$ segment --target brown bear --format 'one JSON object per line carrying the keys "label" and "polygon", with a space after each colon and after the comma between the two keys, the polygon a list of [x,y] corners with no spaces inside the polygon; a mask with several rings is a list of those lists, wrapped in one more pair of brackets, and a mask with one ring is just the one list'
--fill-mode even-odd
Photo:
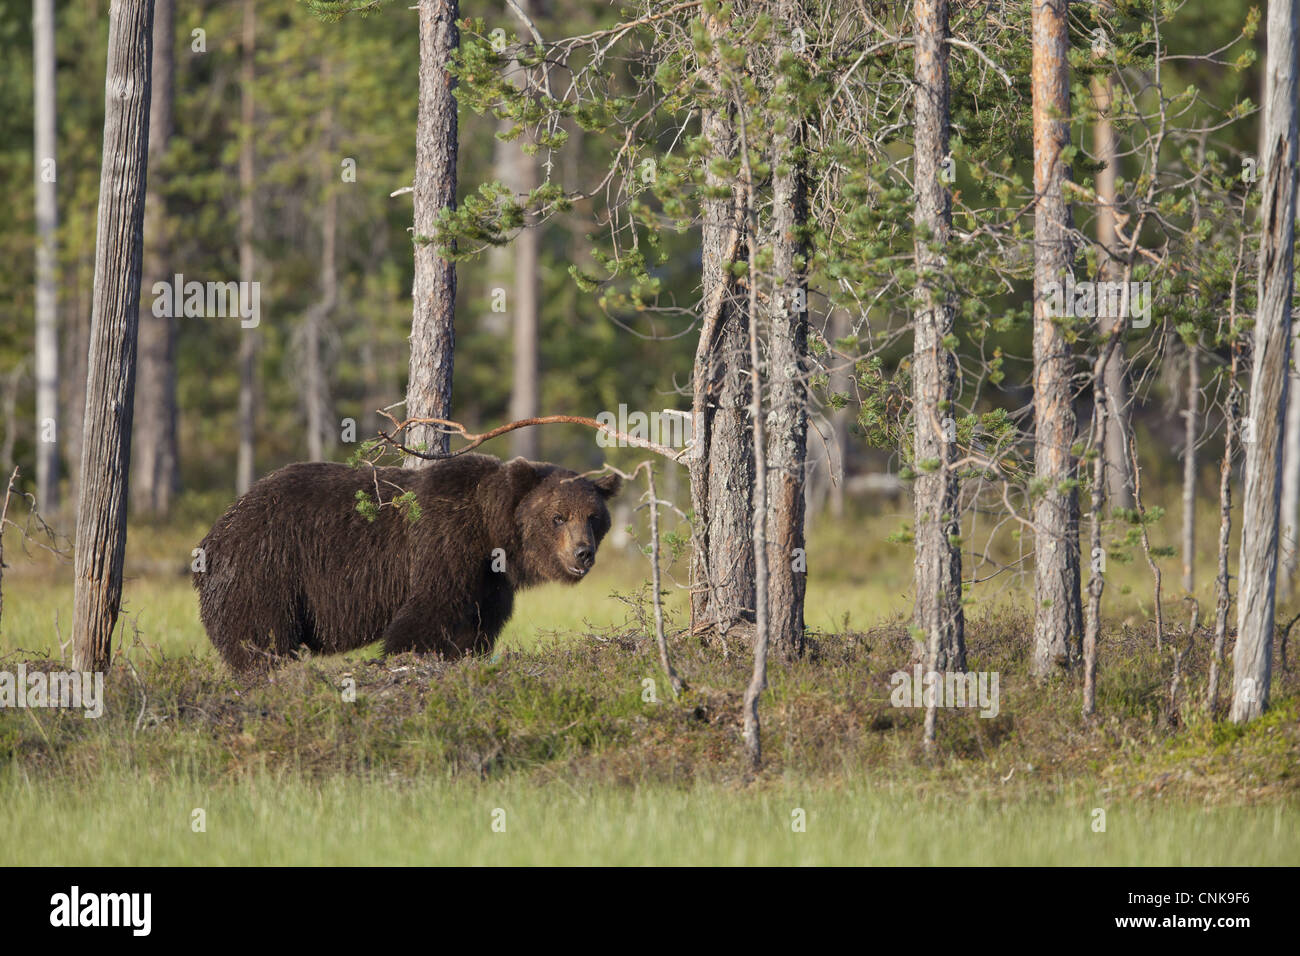
{"label": "brown bear", "polygon": [[221,517],[200,544],[204,569],[193,574],[203,625],[227,664],[238,672],[263,671],[303,646],[318,654],[352,650],[382,639],[386,652],[421,651],[452,657],[489,650],[511,615],[515,590],[549,581],[577,582],[586,576],[611,522],[605,502],[619,490],[621,480],[613,473],[591,480],[551,464],[465,453],[415,470],[327,463],[293,463],[260,480]]}

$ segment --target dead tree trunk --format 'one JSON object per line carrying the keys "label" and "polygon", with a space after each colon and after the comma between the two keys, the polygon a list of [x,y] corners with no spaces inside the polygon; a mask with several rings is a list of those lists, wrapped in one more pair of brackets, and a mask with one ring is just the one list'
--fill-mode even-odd
{"label": "dead tree trunk", "polygon": [[1234,692],[1230,716],[1235,723],[1245,722],[1262,714],[1269,702],[1274,623],[1283,427],[1288,399],[1288,367],[1291,350],[1291,318],[1297,146],[1297,10],[1300,0],[1270,0],[1268,7],[1265,110],[1261,157],[1263,167],[1258,292],[1249,411],[1254,440],[1245,443],[1245,482],[1238,604],[1238,638],[1234,656]]}
{"label": "dead tree trunk", "polygon": [[[915,530],[914,588],[914,627],[925,642],[927,672],[965,671],[965,658],[958,509],[958,481],[954,469],[956,360],[946,341],[953,331],[955,312],[945,268],[945,253],[951,230],[951,198],[942,177],[949,146],[948,0],[915,0],[915,181],[914,246],[918,279],[913,346],[914,503]],[[927,707],[924,736],[928,747],[935,739],[935,708]]]}
{"label": "dead tree trunk", "polygon": [[1035,647],[1031,672],[1042,678],[1058,667],[1069,667],[1077,655],[1082,626],[1078,540],[1078,494],[1072,482],[1077,472],[1071,448],[1075,437],[1075,416],[1071,400],[1071,350],[1061,326],[1049,307],[1049,286],[1063,286],[1071,265],[1071,213],[1062,188],[1070,174],[1062,153],[1069,145],[1068,0],[1035,0],[1032,13],[1033,57],[1032,61],[1035,206],[1034,390],[1036,478],[1040,490],[1034,509],[1035,547]]}
{"label": "dead tree trunk", "polygon": [[132,494],[133,509],[145,514],[166,516],[179,485],[178,426],[175,344],[177,324],[175,316],[160,317],[153,314],[148,293],[155,282],[169,280],[170,227],[160,166],[172,136],[174,87],[174,0],[155,0],[153,32],[152,100],[150,114],[150,166],[145,209],[143,279],[146,298],[140,317],[135,442]]}
{"label": "dead tree trunk", "polygon": [[[832,447],[829,453],[830,485],[829,497],[831,515],[838,520],[845,515],[845,483],[848,477],[850,424],[851,413],[847,404],[842,408],[836,408],[830,412],[830,428],[832,436]],[[832,346],[828,359],[832,366],[829,375],[830,390],[835,394],[848,395],[852,387],[853,370],[848,359],[835,352],[835,342],[848,336],[851,329],[846,309],[833,309],[830,319]]]}
{"label": "dead tree trunk", "polygon": [[1198,348],[1194,343],[1187,347],[1188,361],[1188,390],[1183,414],[1185,419],[1183,476],[1182,495],[1182,583],[1184,590],[1190,594],[1194,589],[1196,486],[1197,471],[1196,442],[1199,425],[1199,412],[1200,374]]}
{"label": "dead tree trunk", "polygon": [[111,7],[108,44],[105,117],[86,404],[76,538],[73,632],[73,666],[80,671],[103,671],[110,664],[111,638],[120,606],[135,377],[136,348],[142,265],[142,232],[147,172],[151,78],[153,0],[120,0]]}
{"label": "dead tree trunk", "polygon": [[[1106,165],[1096,173],[1097,200],[1096,238],[1104,251],[1099,260],[1100,280],[1115,281],[1119,262],[1113,257],[1119,245],[1116,231],[1115,186],[1119,160],[1117,139],[1109,116],[1113,101],[1113,89],[1110,77],[1096,77],[1093,82],[1093,96],[1099,115],[1094,127],[1096,160]],[[1107,361],[1104,386],[1109,399],[1105,424],[1104,440],[1098,451],[1105,456],[1106,498],[1112,508],[1132,508],[1132,479],[1128,463],[1125,419],[1128,415],[1127,360],[1121,343]]]}
{"label": "dead tree trunk", "polygon": [[[305,415],[308,459],[315,461],[323,460],[334,435],[326,359],[323,351],[326,326],[337,305],[338,291],[336,252],[338,225],[338,188],[336,178],[333,110],[328,104],[322,112],[321,187],[324,192],[321,225],[320,297],[305,313],[301,337],[303,359],[302,398]],[[328,90],[333,64],[328,57],[323,57],[320,69]]]}
{"label": "dead tree trunk", "polygon": [[35,437],[37,500],[46,514],[54,514],[59,505],[59,428],[58,278],[56,152],[57,122],[55,28],[55,6],[53,0],[35,0],[33,12],[34,74],[34,125],[36,218],[35,361],[36,400],[36,428]]}
{"label": "dead tree trunk", "polygon": [[[730,267],[739,257],[746,226],[741,217],[745,198],[733,189],[731,197],[702,201],[702,276],[703,308],[702,325],[693,368],[691,491],[694,514],[692,525],[691,616],[693,633],[725,635],[734,625],[753,620],[756,598],[751,526],[755,475],[753,442],[748,413],[751,398],[746,371],[750,317],[744,299],[737,295]],[[734,185],[729,179],[713,174],[711,159],[735,157],[737,146],[735,119],[728,105],[702,109],[702,132],[707,141],[706,184],[711,188]],[[709,77],[716,93],[721,94],[718,76]],[[714,21],[710,29],[721,31]]]}
{"label": "dead tree trunk", "polygon": [[[536,417],[540,412],[539,342],[539,267],[540,235],[538,227],[526,225],[514,239],[513,363],[510,414],[514,420]],[[539,183],[537,160],[522,150],[523,140],[505,145],[511,154],[513,188],[526,197]],[[536,429],[521,429],[511,435],[511,453],[534,461],[540,458],[540,432]],[[519,5],[528,16],[534,15],[534,0],[520,0]],[[523,87],[527,90],[530,80],[527,70],[523,68]]]}
{"label": "dead tree trunk", "polygon": [[1278,574],[1278,586],[1282,599],[1290,598],[1294,592],[1294,581],[1300,559],[1300,528],[1296,527],[1300,519],[1300,342],[1293,342],[1289,380],[1289,395],[1286,422],[1284,464],[1282,480],[1280,558],[1281,564]]}
{"label": "dead tree trunk", "polygon": [[[758,323],[751,318],[757,316],[757,276],[751,275],[748,285],[749,343],[749,373],[750,416],[753,432],[754,510],[752,516],[752,552],[755,571],[755,631],[753,643],[753,667],[744,698],[743,735],[751,772],[761,767],[761,725],[757,702],[766,685],[766,667],[770,641],[767,521],[768,507],[765,426],[762,404]],[[748,226],[747,231],[750,263],[757,262],[756,248],[758,231],[752,168],[748,143],[741,139],[742,173],[745,190],[744,209]]]}
{"label": "dead tree trunk", "polygon": [[[253,0],[244,0],[243,15],[241,75],[241,140],[239,166],[240,192],[239,215],[239,254],[241,283],[254,282],[254,151],[253,128],[255,117],[254,85],[255,77],[255,10]],[[241,328],[239,357],[240,379],[238,402],[238,447],[236,469],[236,493],[243,496],[255,479],[255,442],[257,395],[257,366],[259,347],[259,334],[257,328]]]}
{"label": "dead tree trunk", "polygon": [[1206,712],[1214,717],[1217,711],[1220,676],[1226,642],[1231,597],[1229,587],[1229,557],[1231,526],[1231,484],[1232,462],[1237,441],[1240,410],[1240,391],[1238,380],[1240,346],[1236,339],[1235,320],[1232,324],[1232,356],[1229,374],[1229,395],[1225,416],[1224,450],[1220,466],[1219,501],[1219,528],[1217,556],[1215,633],[1211,655],[1205,705]]}
{"label": "dead tree trunk", "polygon": [[[540,410],[539,344],[539,257],[540,235],[537,226],[526,226],[514,239],[513,374],[510,406],[512,419],[536,417]],[[517,148],[517,154],[514,158],[516,187],[525,195],[538,185],[536,161]],[[540,458],[539,433],[536,429],[524,429],[512,434],[511,453],[534,461]]]}
{"label": "dead tree trunk", "polygon": [[[792,116],[798,105],[779,85],[775,97],[778,108],[787,111],[789,125],[772,137],[773,194],[771,232],[773,289],[768,308],[769,435],[766,459],[772,483],[767,492],[768,597],[772,627],[769,644],[774,652],[787,661],[802,655],[804,642],[804,602],[806,587],[805,518],[805,485],[807,450],[808,309],[805,271],[807,251],[803,233],[808,221],[806,177],[803,154],[803,125]],[[780,20],[788,25],[794,22],[798,7],[788,0],[780,5]]]}
{"label": "dead tree trunk", "polygon": [[[458,132],[455,80],[446,70],[453,52],[458,46],[459,0],[419,0],[420,69],[414,192],[414,250],[413,317],[406,407],[407,417],[450,418],[455,344],[454,316],[456,293],[455,263],[439,255],[438,216],[442,210],[456,208]],[[431,427],[417,425],[407,437],[407,445],[438,451],[447,450],[447,436]],[[421,460],[407,455],[405,467],[419,467]]]}

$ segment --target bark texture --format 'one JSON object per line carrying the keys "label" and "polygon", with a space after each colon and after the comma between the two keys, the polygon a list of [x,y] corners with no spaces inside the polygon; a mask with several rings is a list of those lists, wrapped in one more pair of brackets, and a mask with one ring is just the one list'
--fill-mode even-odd
{"label": "bark texture", "polygon": [[[948,0],[915,0],[915,175],[914,248],[918,271],[917,306],[914,316],[913,360],[914,494],[915,542],[914,575],[915,598],[913,624],[925,645],[926,671],[965,671],[964,615],[962,606],[957,477],[953,469],[954,451],[956,360],[944,341],[953,332],[955,311],[947,280],[945,250],[951,233],[951,198],[941,175],[949,149]],[[929,706],[926,713],[925,741],[932,744],[935,736],[935,709]]]}
{"label": "bark texture", "polygon": [[1281,598],[1288,600],[1295,592],[1295,577],[1300,557],[1297,550],[1300,545],[1300,528],[1296,525],[1300,518],[1300,342],[1293,338],[1286,425],[1281,511],[1281,564],[1278,574],[1278,586]]}
{"label": "bark texture", "polygon": [[[1099,77],[1093,80],[1093,97],[1100,114],[1094,126],[1096,160],[1106,164],[1096,175],[1098,206],[1096,225],[1096,240],[1109,253],[1100,257],[1100,281],[1118,280],[1119,264],[1114,254],[1117,250],[1115,187],[1119,158],[1117,141],[1109,114],[1113,100],[1112,79]],[[1106,363],[1105,391],[1109,397],[1102,448],[1105,457],[1106,497],[1112,507],[1125,509],[1133,507],[1132,478],[1128,462],[1125,420],[1128,416],[1127,359],[1121,344]]]}
{"label": "bark texture", "polygon": [[1073,482],[1077,471],[1072,450],[1076,424],[1071,399],[1072,355],[1058,316],[1051,316],[1047,296],[1050,283],[1064,284],[1072,262],[1070,209],[1062,189],[1070,174],[1062,153],[1069,144],[1068,0],[1035,0],[1032,12],[1032,63],[1035,206],[1034,394],[1037,496],[1034,508],[1035,544],[1035,644],[1031,671],[1042,678],[1057,668],[1069,667],[1078,655],[1082,623],[1078,537],[1078,494]]}
{"label": "bark texture", "polygon": [[[458,43],[459,0],[420,0],[418,9],[420,44],[419,98],[414,191],[414,258],[413,317],[406,408],[407,417],[450,418],[455,342],[454,314],[456,294],[456,272],[454,263],[438,255],[437,219],[441,210],[456,208],[458,129],[455,81],[446,68]],[[443,452],[448,448],[448,436],[431,427],[414,426],[407,436],[407,444]],[[425,461],[408,455],[405,464],[409,468],[420,467]]]}
{"label": "bark texture", "polygon": [[[804,642],[804,603],[806,588],[805,518],[805,484],[807,449],[808,311],[805,266],[807,252],[802,232],[808,217],[806,176],[803,153],[803,124],[790,117],[785,131],[777,131],[772,142],[773,194],[771,232],[773,288],[768,311],[768,356],[769,396],[767,460],[767,494],[768,596],[771,623],[770,644],[772,652],[789,661],[802,654]],[[796,109],[793,97],[781,89],[777,98],[788,115]],[[795,3],[782,3],[782,19],[788,23],[794,18]]]}
{"label": "bark texture", "polygon": [[[690,462],[692,505],[692,632],[724,634],[736,624],[753,621],[756,599],[751,517],[755,476],[751,425],[749,420],[750,382],[747,372],[749,317],[746,301],[738,295],[728,264],[741,256],[743,195],[703,202],[702,247],[702,287],[705,313],[693,368],[693,436],[696,454]],[[734,120],[728,108],[709,108],[702,112],[702,131],[710,144],[706,163],[713,157],[734,158],[737,147]],[[709,186],[734,186],[709,172],[706,180]]]}
{"label": "bark texture", "polygon": [[147,171],[151,74],[153,0],[119,0],[111,7],[106,77],[105,118],[83,442],[76,537],[73,636],[73,667],[82,671],[103,671],[110,664],[111,638],[120,608],[135,379],[136,346],[143,252],[142,232]]}
{"label": "bark texture", "polygon": [[1234,655],[1234,683],[1230,718],[1239,724],[1260,715],[1268,708],[1273,644],[1282,457],[1282,432],[1288,399],[1292,293],[1297,144],[1297,10],[1300,0],[1270,0],[1268,7],[1265,111],[1261,155],[1263,169],[1258,291],[1249,410],[1254,440],[1245,442],[1245,480],[1238,608],[1238,638]]}

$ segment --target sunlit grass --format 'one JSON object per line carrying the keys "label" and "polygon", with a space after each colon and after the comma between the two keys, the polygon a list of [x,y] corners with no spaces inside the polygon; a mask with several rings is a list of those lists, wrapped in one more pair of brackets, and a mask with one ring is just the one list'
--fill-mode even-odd
{"label": "sunlit grass", "polygon": [[[451,785],[436,779],[408,785],[340,777],[317,783],[290,776],[257,775],[216,783],[182,773],[151,780],[110,771],[87,787],[55,789],[25,781],[16,772],[0,778],[0,832],[24,834],[24,840],[0,842],[0,864],[86,865],[411,864],[549,864],[1134,865],[1293,865],[1300,857],[1300,811],[1293,807],[1217,808],[1142,803],[1107,807],[1104,832],[1094,832],[1094,808],[1086,801],[1017,801],[1002,803],[916,798],[853,786],[802,786],[790,780],[770,789],[742,791],[711,785],[691,789],[528,786],[510,778],[497,783]],[[206,832],[194,832],[195,810],[202,810]],[[802,816],[804,833],[793,829]]]}

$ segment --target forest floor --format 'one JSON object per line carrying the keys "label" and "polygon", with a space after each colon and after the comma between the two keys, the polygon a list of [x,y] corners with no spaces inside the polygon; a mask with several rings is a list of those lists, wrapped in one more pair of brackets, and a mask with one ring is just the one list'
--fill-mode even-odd
{"label": "forest floor", "polygon": [[[78,711],[0,708],[0,832],[26,834],[24,841],[0,841],[0,863],[165,864],[575,863],[1126,864],[1300,864],[1300,673],[1276,660],[1271,711],[1245,728],[1205,716],[1203,703],[1211,635],[1203,627],[1189,637],[1179,604],[1166,600],[1165,648],[1160,652],[1137,596],[1118,587],[1101,648],[1097,719],[1082,718],[1077,674],[1038,683],[1027,675],[1031,620],[1013,598],[972,608],[968,631],[969,668],[998,678],[996,708],[940,711],[936,753],[921,748],[922,709],[893,706],[891,675],[911,671],[912,641],[892,601],[905,597],[910,564],[866,552],[810,588],[808,654],[795,664],[773,663],[762,704],[764,769],[748,774],[740,750],[741,697],[752,664],[743,646],[707,646],[679,632],[671,639],[673,658],[690,687],[675,701],[662,675],[648,621],[644,569],[610,554],[603,580],[522,595],[513,629],[491,657],[448,663],[406,655],[381,660],[371,651],[291,662],[266,683],[245,683],[227,674],[203,637],[186,577],[156,567],[173,550],[184,556],[190,530],[138,533],[117,664],[108,675],[104,716],[88,720]],[[8,548],[0,671],[58,669],[71,608],[68,574]],[[1172,688],[1175,653],[1184,651],[1177,693]]]}

